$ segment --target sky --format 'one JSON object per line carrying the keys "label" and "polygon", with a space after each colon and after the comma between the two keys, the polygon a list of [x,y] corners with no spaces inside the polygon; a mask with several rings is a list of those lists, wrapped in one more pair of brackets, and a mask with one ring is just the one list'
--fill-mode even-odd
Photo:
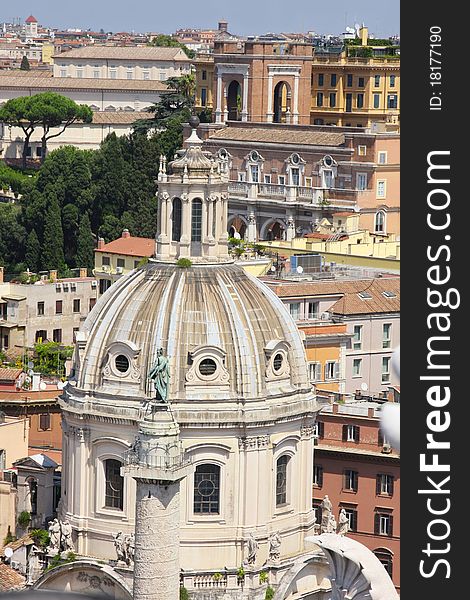
{"label": "sky", "polygon": [[314,31],[320,34],[340,34],[348,26],[364,22],[376,37],[386,37],[399,33],[399,0],[297,0],[293,2],[286,0],[173,0],[163,1],[157,0],[20,0],[10,1],[0,0],[0,22],[11,22],[14,17],[20,17],[23,22],[32,13],[41,24],[60,28],[76,28],[111,31],[126,31],[171,33],[181,27],[216,28],[219,18],[229,21],[229,31],[234,34],[247,35],[275,32],[299,32]]}

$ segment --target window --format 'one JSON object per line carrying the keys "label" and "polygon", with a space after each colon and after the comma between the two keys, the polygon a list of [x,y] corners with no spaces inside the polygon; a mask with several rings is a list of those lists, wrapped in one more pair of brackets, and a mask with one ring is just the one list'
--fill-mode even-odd
{"label": "window", "polygon": [[192,210],[191,233],[191,242],[202,242],[202,200],[198,199],[194,199],[192,202]]}
{"label": "window", "polygon": [[115,358],[115,364],[116,368],[119,372],[124,374],[125,373],[129,370],[130,364],[129,360],[127,356],[123,354],[119,355]]}
{"label": "window", "polygon": [[60,72],[60,77],[66,77],[67,75],[67,70],[65,69],[61,69]]}
{"label": "window", "polygon": [[131,71],[127,71],[127,80],[132,80],[133,78],[133,72]]}
{"label": "window", "polygon": [[112,283],[110,279],[100,279],[99,282],[99,290],[100,294],[104,294],[111,285]]}
{"label": "window", "polygon": [[123,509],[124,478],[120,475],[121,464],[118,460],[112,459],[104,460],[105,464],[105,507],[114,508],[121,510]]}
{"label": "window", "polygon": [[383,549],[378,549],[373,551],[373,552],[382,564],[390,577],[392,579],[393,569],[393,559],[392,554],[387,550]]}
{"label": "window", "polygon": [[384,180],[378,180],[377,183],[377,198],[385,198],[386,194],[386,181]]}
{"label": "window", "polygon": [[358,488],[358,472],[347,468],[344,472],[343,483],[343,490],[353,491],[357,492]]}
{"label": "window", "polygon": [[321,501],[317,500],[313,500],[312,502],[312,506],[313,510],[315,523],[320,524],[322,520],[322,512]]}
{"label": "window", "polygon": [[166,75],[165,71],[161,71],[159,77],[161,81],[164,81],[166,79]]}
{"label": "window", "polygon": [[335,74],[331,74],[330,81],[330,83],[331,87],[335,87],[337,84],[337,75]]}
{"label": "window", "polygon": [[73,312],[75,313],[79,313],[80,311],[80,307],[81,303],[80,299],[74,299],[73,302]]}
{"label": "window", "polygon": [[207,72],[208,71],[204,70],[202,72],[202,80],[205,80],[203,81],[207,80]]}
{"label": "window", "polygon": [[363,93],[359,93],[358,95],[357,93],[357,108],[363,108],[364,104],[364,95]]}
{"label": "window", "polygon": [[354,335],[353,340],[353,349],[356,350],[361,350],[362,346],[362,332],[363,326],[361,325],[356,325],[354,326],[353,335]]}
{"label": "window", "polygon": [[286,176],[280,175],[278,177],[278,184],[281,185],[285,185],[285,177]]}
{"label": "window", "polygon": [[103,256],[102,259],[102,266],[109,266],[110,264],[110,257],[106,256]]}
{"label": "window", "polygon": [[376,481],[376,495],[382,495],[393,496],[394,477],[392,475],[384,474],[378,474]]}
{"label": "window", "polygon": [[116,79],[117,75],[116,70],[110,70],[110,78],[112,79]]}
{"label": "window", "polygon": [[360,427],[356,425],[349,424],[347,425],[343,425],[343,433],[342,440],[348,442],[353,442],[358,443],[360,438]]}
{"label": "window", "polygon": [[382,383],[390,383],[390,368],[391,358],[389,357],[383,357],[382,360],[382,378],[381,376]]}
{"label": "window", "polygon": [[271,176],[270,174],[266,174],[265,176],[264,174],[264,183],[267,184],[271,184]]}
{"label": "window", "polygon": [[117,261],[117,267],[124,268],[125,266],[125,259],[121,258],[118,258]]}
{"label": "window", "polygon": [[324,422],[322,421],[318,421],[318,420],[314,423],[313,428],[313,436],[319,439],[323,439],[324,435]]}
{"label": "window", "polygon": [[91,311],[94,306],[95,306],[96,302],[96,298],[90,298],[89,301],[89,310]]}
{"label": "window", "polygon": [[353,359],[353,369],[352,376],[355,377],[359,377],[361,376],[362,364],[362,359]]}
{"label": "window", "polygon": [[362,173],[358,173],[356,176],[356,186],[359,191],[363,191],[367,189],[367,174]]}
{"label": "window", "polygon": [[61,300],[57,300],[56,303],[55,313],[58,314],[62,314],[63,310],[63,301]]}
{"label": "window", "polygon": [[254,183],[258,183],[259,181],[259,166],[257,165],[251,165],[250,167],[251,181]]}
{"label": "window", "polygon": [[36,516],[37,514],[37,494],[38,490],[37,489],[38,485],[36,480],[28,480],[29,494],[30,498],[31,512],[31,516]]}
{"label": "window", "polygon": [[9,334],[4,334],[3,337],[3,350],[7,350],[9,347]]}
{"label": "window", "polygon": [[313,181],[312,177],[305,177],[304,184],[305,187],[312,187],[313,183]]}
{"label": "window", "polygon": [[282,506],[287,504],[287,471],[290,457],[286,455],[282,455],[277,461],[276,466],[276,507]]}
{"label": "window", "polygon": [[300,302],[289,303],[289,309],[290,313],[294,320],[299,320],[300,318]]}
{"label": "window", "polygon": [[358,87],[363,88],[365,87],[365,78],[363,77],[359,77],[358,80]]}
{"label": "window", "polygon": [[348,520],[349,526],[349,531],[353,532],[357,532],[357,519],[358,515],[357,510],[356,508],[346,507],[342,506],[341,508],[344,508],[345,513]]}
{"label": "window", "polygon": [[330,93],[329,98],[330,107],[336,107],[336,93],[334,92],[335,93]]}
{"label": "window", "polygon": [[365,145],[358,145],[357,149],[358,151],[358,155],[361,156],[366,156],[367,152],[367,146]]}
{"label": "window", "polygon": [[47,340],[47,331],[45,330],[37,330],[35,336],[35,343],[41,343]]}
{"label": "window", "polygon": [[309,378],[311,382],[321,381],[321,363],[319,362],[313,362],[308,364],[309,374]]}
{"label": "window", "polygon": [[150,75],[149,71],[143,71],[143,79],[146,80],[150,80]]}
{"label": "window", "polygon": [[378,163],[381,164],[387,164],[387,152],[385,151],[380,151],[378,154]]}
{"label": "window", "polygon": [[62,329],[54,329],[53,332],[53,342],[57,343],[61,343],[62,341]]}
{"label": "window", "polygon": [[93,74],[94,78],[99,78],[100,76],[100,72],[98,70],[94,70]]}
{"label": "window", "polygon": [[44,414],[40,414],[39,417],[39,429],[42,430],[50,430],[51,428],[51,417],[50,413],[46,413]]}
{"label": "window", "polygon": [[75,328],[73,328],[73,343],[76,343],[76,336],[79,330],[79,328],[77,327]]}
{"label": "window", "polygon": [[318,84],[319,86],[323,86],[324,84],[324,74],[318,74]]}
{"label": "window", "polygon": [[318,313],[319,303],[317,302],[308,302],[307,306],[308,310],[308,319],[317,319],[318,317]]}
{"label": "window", "polygon": [[[0,470],[2,470],[6,468],[6,458],[5,451],[4,449],[0,449]],[[5,480],[7,480],[5,477],[5,473],[4,476]]]}
{"label": "window", "polygon": [[42,148],[41,146],[37,146],[35,152],[37,157],[41,157],[42,155]]}
{"label": "window", "polygon": [[[352,93],[347,93],[346,96],[346,103],[345,112],[352,112]],[[351,123],[346,123],[346,126],[351,126]]]}
{"label": "window", "polygon": [[76,74],[77,78],[82,78],[83,76],[83,71],[81,69],[77,69]]}
{"label": "window", "polygon": [[174,198],[172,202],[172,241],[179,242],[181,237],[182,215],[182,202],[180,198]]}
{"label": "window", "polygon": [[317,105],[318,107],[322,107],[323,105],[323,92],[318,92],[317,95]]}
{"label": "window", "polygon": [[291,171],[291,185],[298,186],[300,185],[300,172],[299,168],[292,168]]}
{"label": "window", "polygon": [[245,182],[246,180],[246,172],[238,172],[238,181],[241,182]]}
{"label": "window", "polygon": [[374,78],[374,87],[378,88],[379,86],[380,88],[380,83],[381,77],[380,75],[375,75]]}
{"label": "window", "polygon": [[325,380],[339,379],[339,363],[335,361],[327,361],[325,365]]}
{"label": "window", "polygon": [[196,467],[194,475],[194,497],[193,510],[195,514],[219,514],[220,510],[220,466],[212,464],[203,464]]}
{"label": "window", "polygon": [[323,187],[329,189],[333,187],[333,174],[332,170],[323,170]]}
{"label": "window", "polygon": [[397,100],[398,96],[395,94],[389,94],[387,97],[387,103],[388,109],[397,109]]}
{"label": "window", "polygon": [[45,303],[43,301],[37,303],[37,315],[39,316],[43,316],[44,314]]}
{"label": "window", "polygon": [[347,87],[352,87],[353,85],[353,75],[351,74],[347,74]]}
{"label": "window", "polygon": [[393,536],[393,518],[392,514],[388,513],[376,512],[374,520],[374,531],[375,535],[382,535]]}
{"label": "window", "polygon": [[134,270],[136,267],[137,269],[141,261],[139,260],[134,260]]}
{"label": "window", "polygon": [[383,324],[382,345],[383,348],[390,348],[391,346],[391,329],[392,325],[389,323],[385,323],[387,324]]}
{"label": "window", "polygon": [[205,107],[207,104],[207,88],[201,88],[201,106]]}
{"label": "window", "polygon": [[390,75],[390,87],[395,87],[396,76],[394,75]]}
{"label": "window", "polygon": [[322,487],[323,483],[323,467],[319,465],[314,465],[313,472],[313,485],[317,487]]}
{"label": "window", "polygon": [[378,233],[384,233],[385,231],[385,215],[383,211],[379,211],[375,216],[375,232]]}
{"label": "window", "polygon": [[375,109],[379,109],[380,107],[380,94],[373,94],[373,108]]}

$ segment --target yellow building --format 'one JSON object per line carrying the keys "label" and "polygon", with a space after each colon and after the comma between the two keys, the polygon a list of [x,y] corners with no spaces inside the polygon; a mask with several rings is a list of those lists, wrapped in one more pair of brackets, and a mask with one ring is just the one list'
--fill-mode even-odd
{"label": "yellow building", "polygon": [[45,64],[51,65],[54,63],[53,58],[53,56],[55,52],[55,45],[49,42],[43,42],[42,45],[42,63]]}
{"label": "yellow building", "polygon": [[316,48],[314,53],[312,71],[312,91],[311,124],[361,127],[368,128],[375,122],[384,122],[396,127],[399,122],[400,92],[400,64],[399,47],[393,46],[374,45],[374,40],[368,38],[367,27],[360,30],[361,36],[360,45],[348,44],[343,48],[332,47]]}
{"label": "yellow building", "polygon": [[213,110],[213,93],[214,71],[214,60],[212,56],[208,55],[200,55],[192,61],[196,69],[195,73],[196,79],[196,91],[195,104],[196,110],[200,111],[206,109]]}

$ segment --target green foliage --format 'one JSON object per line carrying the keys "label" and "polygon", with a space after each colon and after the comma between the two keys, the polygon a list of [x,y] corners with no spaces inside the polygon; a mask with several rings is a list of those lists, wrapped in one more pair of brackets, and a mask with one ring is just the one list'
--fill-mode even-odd
{"label": "green foliage", "polygon": [[178,47],[182,49],[189,58],[194,58],[195,52],[191,50],[185,45],[177,40],[171,36],[163,34],[160,34],[156,36],[149,42],[148,46],[171,47]]}
{"label": "green foliage", "polygon": [[29,234],[27,238],[26,245],[25,260],[26,264],[30,271],[37,272],[39,268],[41,257],[41,246],[37,235],[35,229],[32,229]]}
{"label": "green foliage", "polygon": [[265,596],[265,600],[272,600],[272,599],[274,596],[275,591],[274,590],[271,586],[268,586],[266,590]]}
{"label": "green foliage", "polygon": [[246,251],[245,247],[241,245],[241,246],[236,247],[235,246],[234,251],[237,257],[241,257],[245,252]]}
{"label": "green foliage", "polygon": [[60,553],[56,554],[52,559],[47,567],[44,572],[47,572],[61,565],[73,562],[77,559],[76,554],[72,552],[69,552],[64,560]]}
{"label": "green foliage", "polygon": [[94,267],[94,254],[95,242],[91,227],[90,220],[87,212],[85,213],[80,220],[80,224],[77,244],[76,263],[78,267],[85,267],[90,270]]}
{"label": "green foliage", "polygon": [[62,273],[65,269],[64,246],[64,238],[61,217],[61,213],[56,193],[51,191],[46,200],[47,205],[45,221],[42,253],[41,260],[41,269],[48,270],[56,269]]}
{"label": "green foliage", "polygon": [[266,571],[262,571],[259,576],[259,579],[260,583],[264,583],[268,581],[268,574]]}
{"label": "green foliage", "polygon": [[20,70],[29,71],[30,69],[30,64],[28,59],[26,55],[24,55],[21,62],[20,69]]}
{"label": "green foliage", "polygon": [[218,580],[222,579],[222,574],[219,572],[217,572],[212,575],[214,576],[212,576],[215,581],[220,581]]}
{"label": "green foliage", "polygon": [[15,195],[22,194],[28,191],[32,184],[32,178],[6,165],[4,162],[0,161],[0,189],[6,192],[11,188],[12,191]]}
{"label": "green foliage", "polygon": [[18,519],[18,523],[21,528],[26,529],[28,526],[31,520],[31,516],[29,512],[27,511],[23,511],[19,514]]}
{"label": "green foliage", "polygon": [[240,246],[243,242],[244,241],[240,238],[237,238],[231,237],[227,239],[230,246]]}
{"label": "green foliage", "polygon": [[181,268],[188,268],[192,266],[192,263],[190,259],[186,258],[180,258],[177,262],[177,266]]}
{"label": "green foliage", "polygon": [[10,543],[16,540],[16,537],[12,535],[10,526],[8,526],[7,534],[3,541],[3,545],[5,546]]}
{"label": "green foliage", "polygon": [[20,222],[19,215],[20,208],[15,205],[0,203],[0,265],[5,266],[6,273],[17,273],[24,269],[21,263],[24,253],[24,247],[26,235],[26,230]]}
{"label": "green foliage", "polygon": [[240,566],[238,570],[237,571],[237,576],[239,579],[243,579],[245,576],[245,571],[243,567],[244,566]]}
{"label": "green foliage", "polygon": [[148,257],[143,257],[139,262],[137,266],[137,268],[140,268],[147,264],[148,264],[149,260]]}
{"label": "green foliage", "polygon": [[189,600],[189,595],[187,589],[183,586],[181,586],[179,596],[180,600]]}
{"label": "green foliage", "polygon": [[43,548],[47,547],[49,545],[50,539],[48,531],[43,529],[35,529],[30,532],[30,537],[34,540],[35,544]]}
{"label": "green foliage", "polygon": [[65,371],[65,361],[71,357],[73,352],[73,347],[69,346],[61,346],[60,344],[53,342],[43,342],[35,344],[33,360],[35,370],[46,375],[63,375]]}

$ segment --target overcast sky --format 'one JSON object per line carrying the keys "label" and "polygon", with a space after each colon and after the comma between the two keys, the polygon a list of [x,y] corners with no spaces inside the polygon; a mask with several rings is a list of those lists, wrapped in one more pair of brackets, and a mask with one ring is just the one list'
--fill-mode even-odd
{"label": "overcast sky", "polygon": [[219,18],[228,20],[230,32],[242,35],[258,34],[270,32],[303,32],[312,30],[318,33],[341,33],[346,25],[353,26],[355,22],[365,23],[376,37],[399,34],[399,0],[297,0],[293,2],[285,0],[166,0],[64,0],[0,0],[0,22],[6,21],[11,22],[14,16],[23,20],[32,13],[41,24],[63,28],[78,28],[111,31],[132,31],[145,32],[149,31],[169,33],[180,27],[215,28]]}

